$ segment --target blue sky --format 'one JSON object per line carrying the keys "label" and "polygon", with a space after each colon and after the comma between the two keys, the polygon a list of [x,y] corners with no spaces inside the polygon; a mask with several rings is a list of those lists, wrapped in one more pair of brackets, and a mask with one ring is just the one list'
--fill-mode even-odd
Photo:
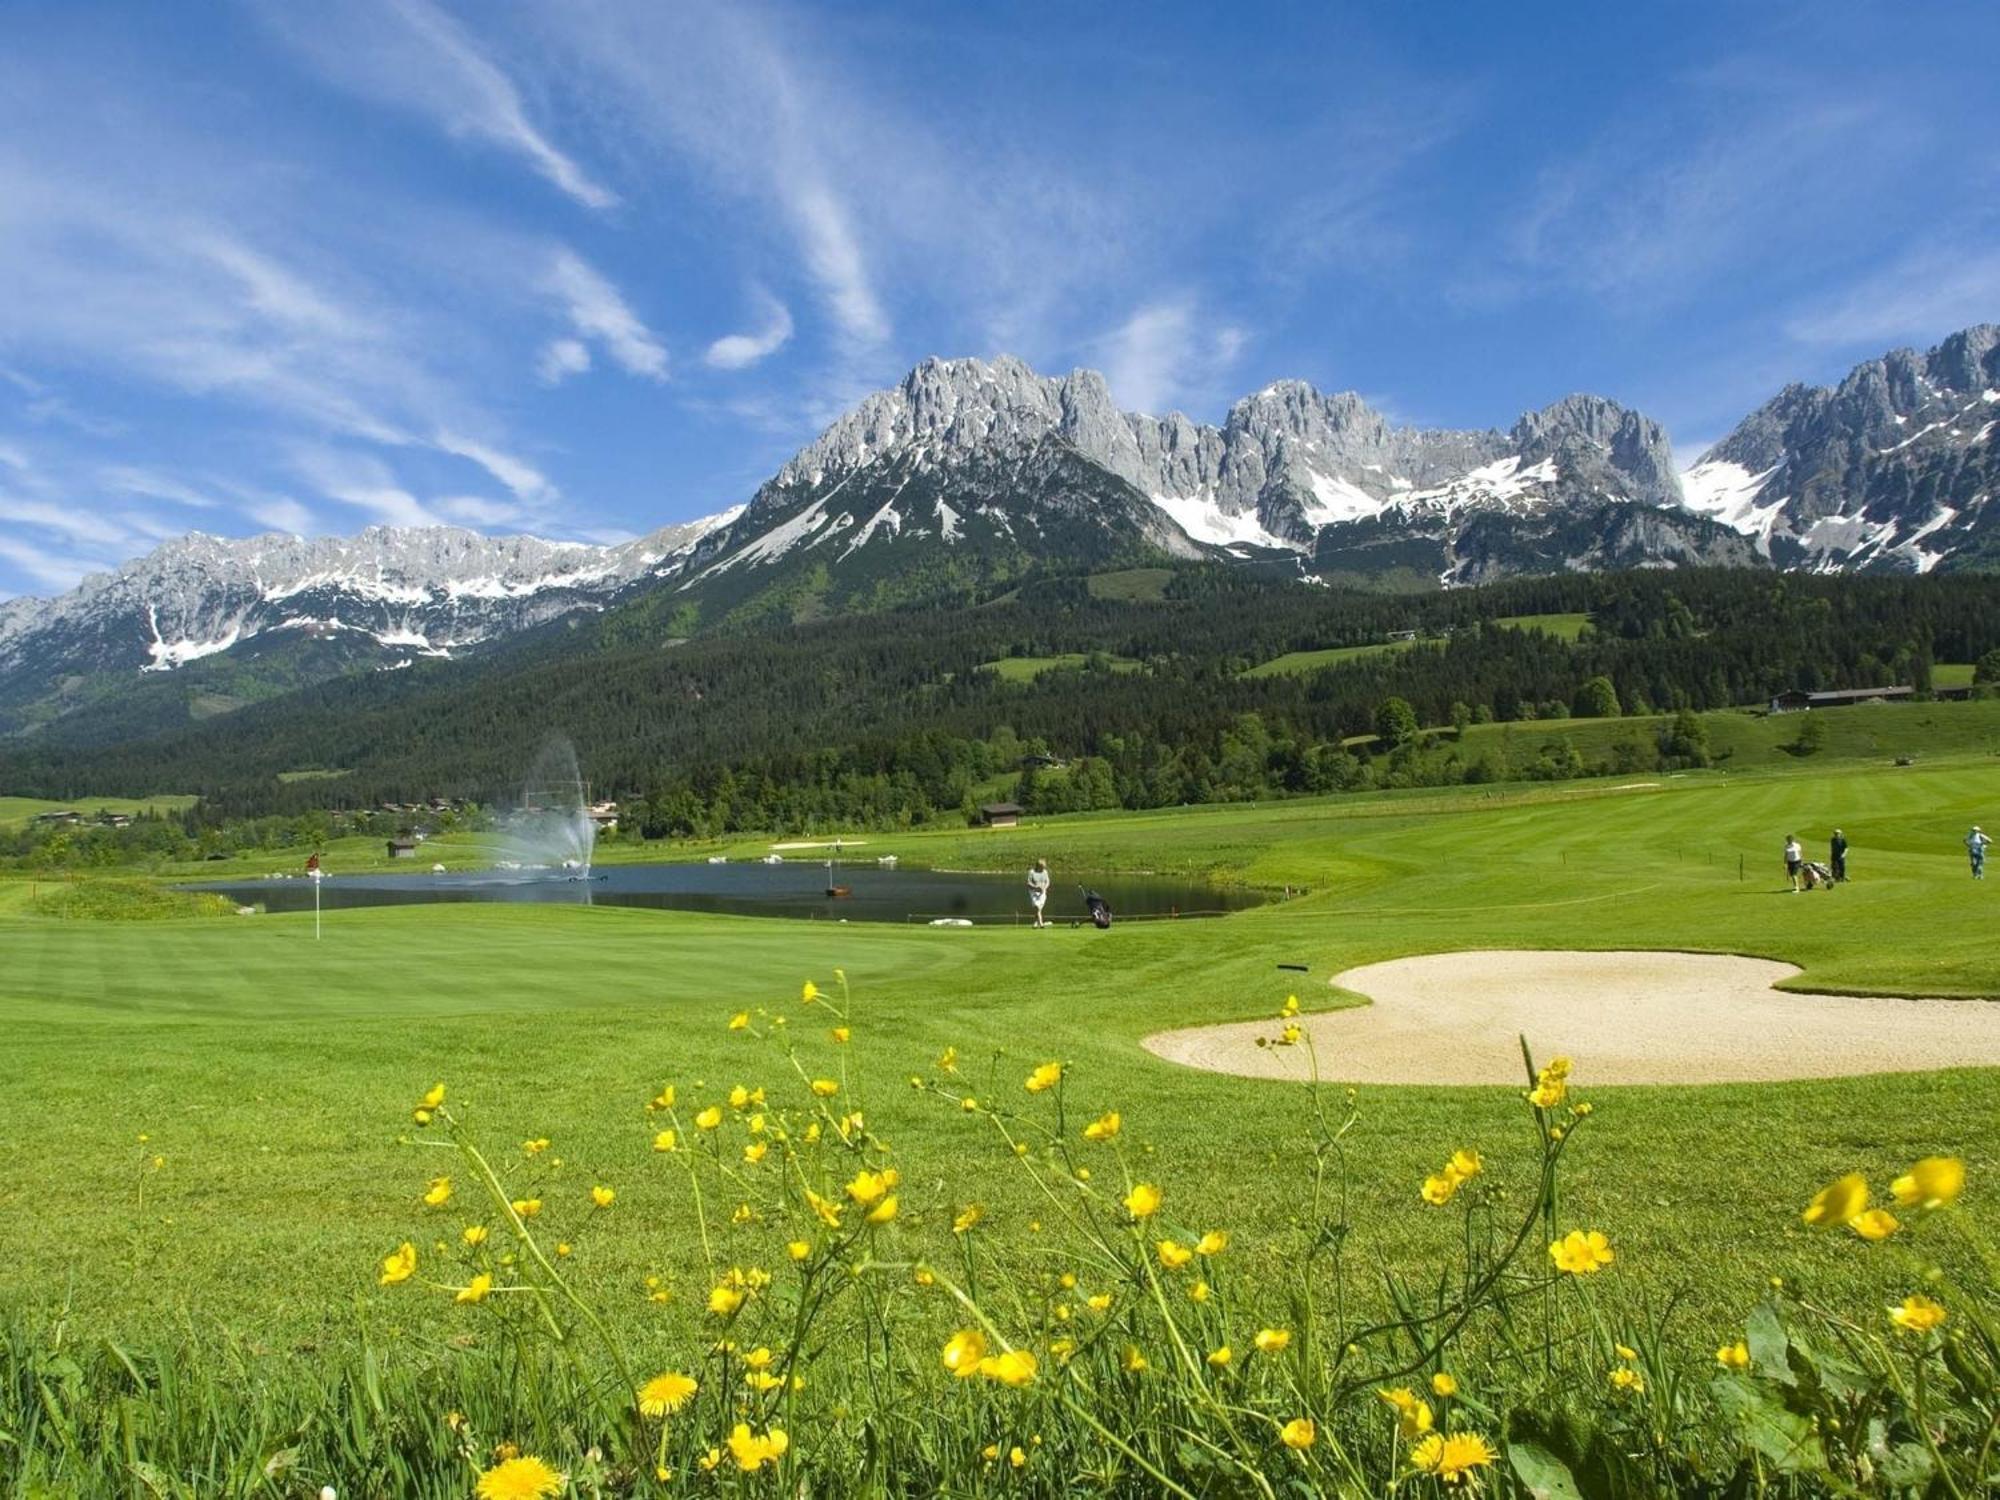
{"label": "blue sky", "polygon": [[1044,371],[1099,367],[1126,406],[1218,419],[1233,398],[1283,376],[1362,393],[1401,421],[1486,427],[1582,388],[1658,415],[1689,455],[1791,379],[1836,379],[1853,361],[2000,316],[2000,7],[1879,5],[1212,5],[668,3],[664,0],[210,0],[10,0],[0,8],[0,594],[49,594],[189,528],[230,535],[434,521],[607,540],[732,506],[836,413],[927,355],[1016,353]]}

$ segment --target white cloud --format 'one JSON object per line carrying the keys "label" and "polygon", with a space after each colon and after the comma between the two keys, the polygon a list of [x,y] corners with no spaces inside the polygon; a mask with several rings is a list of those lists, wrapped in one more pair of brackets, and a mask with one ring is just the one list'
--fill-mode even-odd
{"label": "white cloud", "polygon": [[753,290],[754,299],[759,303],[760,324],[754,332],[727,335],[714,341],[705,352],[704,361],[712,367],[733,370],[755,365],[775,352],[790,340],[795,330],[789,308],[760,286]]}
{"label": "white cloud", "polygon": [[1902,343],[1929,344],[1968,325],[2000,319],[2000,252],[1966,245],[1932,245],[1912,253],[1836,295],[1801,309],[1786,321],[1785,332],[1799,343],[1832,347],[1865,347],[1873,351]]}
{"label": "white cloud", "polygon": [[433,440],[435,446],[445,452],[467,459],[484,469],[524,502],[549,502],[557,498],[557,490],[539,471],[521,459],[490,446],[441,429]]}
{"label": "white cloud", "polygon": [[446,524],[445,520],[403,486],[386,466],[372,455],[309,446],[298,449],[293,459],[302,476],[328,499],[359,509],[373,520],[399,527],[428,527]]}
{"label": "white cloud", "polygon": [[295,500],[280,496],[266,499],[245,508],[244,513],[258,524],[272,530],[300,536],[309,535],[316,529],[315,518],[309,509]]}
{"label": "white cloud", "polygon": [[88,574],[102,570],[102,564],[87,558],[35,544],[20,536],[0,532],[0,556],[52,593],[67,591]]}
{"label": "white cloud", "polygon": [[630,373],[661,381],[667,376],[667,351],[626,303],[614,286],[573,252],[565,249],[555,255],[547,277],[547,287],[563,304],[572,328],[580,338],[597,342],[612,359]]}
{"label": "white cloud", "polygon": [[369,97],[428,116],[453,136],[480,140],[511,153],[576,202],[598,211],[617,205],[617,195],[597,182],[530,120],[519,88],[452,18],[427,0],[337,0],[304,8],[284,0],[271,0],[259,8],[275,30],[331,79]]}
{"label": "white cloud", "polygon": [[587,372],[591,367],[592,359],[587,345],[575,338],[564,337],[550,341],[542,350],[537,363],[537,375],[547,385],[559,384],[570,376]]}
{"label": "white cloud", "polygon": [[1192,298],[1173,298],[1142,305],[1123,325],[1089,346],[1121,408],[1156,415],[1209,398],[1250,339],[1246,329],[1228,324],[1206,333],[1200,328],[1196,306]]}

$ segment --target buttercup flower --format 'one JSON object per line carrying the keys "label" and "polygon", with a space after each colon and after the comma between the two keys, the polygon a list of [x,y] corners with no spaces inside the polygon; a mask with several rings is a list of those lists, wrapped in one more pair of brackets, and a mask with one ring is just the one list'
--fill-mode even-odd
{"label": "buttercup flower", "polygon": [[958,1065],[958,1054],[955,1046],[947,1046],[937,1060],[937,1065],[942,1072],[949,1073],[955,1073]]}
{"label": "buttercup flower", "polygon": [[613,1189],[604,1185],[595,1185],[591,1190],[592,1203],[599,1209],[610,1207],[615,1200],[616,1195]]}
{"label": "buttercup flower", "polygon": [[1455,1377],[1447,1372],[1440,1371],[1433,1375],[1430,1383],[1434,1394],[1440,1398],[1450,1398],[1457,1393],[1458,1383]]}
{"label": "buttercup flower", "polygon": [[810,1087],[812,1092],[816,1097],[829,1098],[837,1094],[840,1086],[836,1080],[820,1078],[812,1081]]}
{"label": "buttercup flower", "polygon": [[988,1356],[978,1361],[978,1373],[1001,1384],[1016,1388],[1028,1385],[1035,1379],[1038,1366],[1034,1355],[1024,1350],[1010,1350],[996,1356]]}
{"label": "buttercup flower", "polygon": [[899,1206],[898,1196],[891,1194],[882,1199],[866,1216],[866,1223],[877,1225],[888,1223],[896,1217]]}
{"label": "buttercup flower", "polygon": [[464,1245],[470,1248],[474,1248],[486,1242],[488,1235],[488,1231],[485,1225],[468,1225],[462,1232],[461,1238]]}
{"label": "buttercup flower", "polygon": [[1930,1210],[1945,1206],[1956,1200],[1964,1187],[1965,1169],[1961,1159],[1950,1157],[1929,1157],[1916,1162],[1908,1172],[1892,1181],[1891,1192],[1899,1205]]}
{"label": "buttercup flower", "polygon": [[727,1441],[727,1448],[742,1472],[754,1472],[767,1465],[776,1465],[789,1447],[788,1435],[781,1429],[773,1427],[763,1434],[754,1434],[746,1423],[737,1423]]}
{"label": "buttercup flower", "polygon": [[1294,1450],[1302,1451],[1313,1446],[1316,1440],[1316,1426],[1311,1418],[1301,1417],[1286,1422],[1280,1430],[1280,1439],[1285,1446]]}
{"label": "buttercup flower", "polygon": [[542,1207],[542,1201],[537,1198],[513,1200],[511,1206],[517,1217],[524,1219],[532,1218],[538,1216]]}
{"label": "buttercup flower", "polygon": [[819,998],[821,993],[817,986],[810,980],[806,980],[802,986],[801,993],[802,1003],[810,1004]]}
{"label": "buttercup flower", "polygon": [[1158,1257],[1162,1265],[1168,1269],[1177,1269],[1185,1265],[1192,1257],[1193,1251],[1173,1240],[1161,1239],[1156,1247]]}
{"label": "buttercup flower", "polygon": [[956,1332],[941,1350],[941,1361],[956,1379],[964,1379],[980,1373],[979,1367],[986,1354],[987,1345],[984,1335],[977,1330],[967,1329]]}
{"label": "buttercup flower", "polygon": [[1140,1183],[1132,1188],[1123,1201],[1127,1210],[1134,1218],[1141,1219],[1151,1216],[1160,1208],[1162,1197],[1160,1189],[1149,1183]]}
{"label": "buttercup flower", "polygon": [[492,1288],[493,1278],[489,1273],[482,1272],[472,1277],[470,1283],[455,1294],[454,1302],[460,1304],[476,1304],[484,1300]]}
{"label": "buttercup flower", "polygon": [[423,1197],[423,1201],[426,1206],[435,1207],[441,1206],[450,1200],[453,1190],[449,1176],[440,1176],[431,1180],[428,1188]]}
{"label": "buttercup flower", "polygon": [[1300,1003],[1296,994],[1289,994],[1281,1008],[1280,1017],[1285,1018],[1294,1017],[1300,1013]]}
{"label": "buttercup flower", "polygon": [[1887,1238],[1900,1227],[1899,1221],[1885,1209],[1870,1208],[1849,1221],[1849,1227],[1859,1236],[1870,1241],[1879,1241]]}
{"label": "buttercup flower", "polygon": [[1739,1340],[1733,1343],[1725,1344],[1719,1347],[1716,1352],[1717,1363],[1725,1368],[1739,1371],[1749,1369],[1751,1362],[1751,1356],[1746,1342]]}
{"label": "buttercup flower", "polygon": [[1203,1234],[1195,1246],[1196,1251],[1203,1256],[1213,1256],[1221,1253],[1229,1243],[1228,1231],[1213,1230]]}
{"label": "buttercup flower", "polygon": [[1923,1294],[1912,1294],[1900,1304],[1889,1308],[1889,1317],[1896,1327],[1907,1332],[1924,1333],[1936,1328],[1946,1321],[1947,1313],[1943,1306]]}
{"label": "buttercup flower", "polygon": [[1206,1361],[1210,1366],[1218,1368],[1225,1367],[1231,1362],[1233,1355],[1231,1348],[1225,1344],[1210,1352],[1206,1357]]}
{"label": "buttercup flower", "polygon": [[561,1493],[567,1477],[535,1456],[511,1456],[479,1475],[474,1492],[478,1500],[550,1500]]}
{"label": "buttercup flower", "polygon": [[845,1190],[850,1198],[858,1204],[866,1205],[876,1202],[888,1191],[889,1183],[884,1175],[863,1168],[846,1186]]}
{"label": "buttercup flower", "polygon": [[642,1415],[657,1418],[677,1413],[699,1389],[697,1380],[675,1372],[666,1372],[652,1378],[637,1392],[637,1404]]}
{"label": "buttercup flower", "polygon": [[1423,1201],[1433,1206],[1441,1207],[1449,1203],[1459,1187],[1459,1179],[1447,1174],[1426,1176],[1420,1191]]}
{"label": "buttercup flower", "polygon": [[1122,1117],[1118,1111],[1108,1111],[1096,1120],[1084,1126],[1082,1133],[1086,1141],[1101,1142],[1117,1137],[1122,1127]]}
{"label": "buttercup flower", "polygon": [[787,1247],[788,1256],[794,1261],[804,1261],[810,1257],[812,1247],[809,1242],[802,1240],[796,1240],[789,1243]]}
{"label": "buttercup flower", "polygon": [[1830,1226],[1850,1223],[1867,1208],[1869,1193],[1865,1178],[1859,1173],[1850,1173],[1833,1182],[1816,1194],[1803,1213],[1803,1220],[1811,1226]]}
{"label": "buttercup flower", "polygon": [[711,1290],[708,1300],[709,1311],[716,1316],[726,1317],[737,1311],[745,1299],[745,1292],[735,1287],[724,1284],[719,1284]]}
{"label": "buttercup flower", "polygon": [[441,1107],[446,1097],[446,1085],[440,1081],[432,1087],[422,1098],[419,1107],[427,1110],[434,1111]]}
{"label": "buttercup flower", "polygon": [[728,1023],[728,1029],[733,1031],[745,1029],[749,1025],[750,1015],[745,1011],[732,1015]]}
{"label": "buttercup flower", "polygon": [[1399,1436],[1406,1442],[1413,1441],[1430,1431],[1433,1425],[1433,1414],[1428,1404],[1407,1387],[1380,1390],[1377,1396],[1396,1411]]}
{"label": "buttercup flower", "polygon": [[1060,1062],[1051,1061],[1038,1066],[1026,1079],[1024,1086],[1028,1092],[1039,1093],[1053,1087],[1060,1081],[1063,1071]]}
{"label": "buttercup flower", "polygon": [[1644,1378],[1636,1369],[1622,1365],[1611,1370],[1608,1375],[1610,1385],[1619,1393],[1636,1395],[1643,1393],[1645,1386]]}
{"label": "buttercup flower", "polygon": [[398,1284],[409,1279],[415,1272],[417,1265],[417,1254],[412,1243],[404,1242],[396,1251],[383,1260],[378,1284],[386,1286]]}
{"label": "buttercup flower", "polygon": [[1410,1454],[1412,1465],[1419,1471],[1431,1474],[1447,1484],[1457,1484],[1468,1480],[1474,1469],[1492,1465],[1497,1455],[1486,1439],[1475,1433],[1456,1433],[1451,1435],[1433,1434],[1417,1444]]}
{"label": "buttercup flower", "polygon": [[1594,1274],[1613,1261],[1615,1256],[1606,1236],[1598,1231],[1575,1230],[1550,1245],[1549,1252],[1558,1270],[1567,1274],[1577,1275]]}
{"label": "buttercup flower", "polygon": [[968,1205],[955,1216],[952,1227],[954,1233],[959,1234],[967,1232],[982,1220],[984,1212],[982,1205],[974,1203]]}
{"label": "buttercup flower", "polygon": [[712,1130],[718,1128],[722,1119],[722,1110],[717,1106],[711,1105],[698,1113],[695,1118],[695,1123],[701,1130]]}
{"label": "buttercup flower", "polygon": [[1148,1363],[1142,1351],[1133,1345],[1128,1345],[1121,1360],[1122,1368],[1129,1373],[1140,1373],[1148,1368]]}
{"label": "buttercup flower", "polygon": [[1269,1355],[1279,1353],[1289,1346],[1291,1336],[1289,1330],[1266,1328],[1257,1332],[1253,1339],[1253,1343],[1258,1352]]}

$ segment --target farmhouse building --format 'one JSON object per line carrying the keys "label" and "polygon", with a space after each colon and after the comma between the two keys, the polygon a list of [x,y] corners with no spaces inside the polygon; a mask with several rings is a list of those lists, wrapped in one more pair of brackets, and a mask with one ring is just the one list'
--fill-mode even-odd
{"label": "farmhouse building", "polygon": [[982,821],[986,826],[996,828],[1009,828],[1016,827],[1024,810],[1018,803],[1008,802],[999,802],[985,805],[980,808],[980,814]]}
{"label": "farmhouse building", "polygon": [[1909,685],[1814,692],[1791,690],[1773,697],[1770,702],[1770,713],[1780,713],[1848,706],[1857,704],[1901,701],[1910,699],[1915,692]]}

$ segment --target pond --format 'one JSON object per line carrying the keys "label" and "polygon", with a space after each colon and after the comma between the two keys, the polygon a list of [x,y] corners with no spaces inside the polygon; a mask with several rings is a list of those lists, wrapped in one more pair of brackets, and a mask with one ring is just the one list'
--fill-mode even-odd
{"label": "pond", "polygon": [[[971,921],[983,924],[1032,921],[1022,874],[957,873],[880,868],[875,863],[784,862],[670,863],[600,866],[585,877],[549,870],[331,874],[319,893],[324,909],[450,901],[530,902],[644,907],[745,915],[882,922]],[[1211,916],[1259,904],[1268,896],[1247,887],[1214,887],[1176,876],[1091,876],[1087,886],[1106,899],[1118,920]],[[276,913],[312,909],[312,883],[301,877],[263,878],[196,885]],[[1060,923],[1088,920],[1080,883],[1059,880],[1050,893],[1048,919]],[[829,886],[846,893],[830,897]]]}

